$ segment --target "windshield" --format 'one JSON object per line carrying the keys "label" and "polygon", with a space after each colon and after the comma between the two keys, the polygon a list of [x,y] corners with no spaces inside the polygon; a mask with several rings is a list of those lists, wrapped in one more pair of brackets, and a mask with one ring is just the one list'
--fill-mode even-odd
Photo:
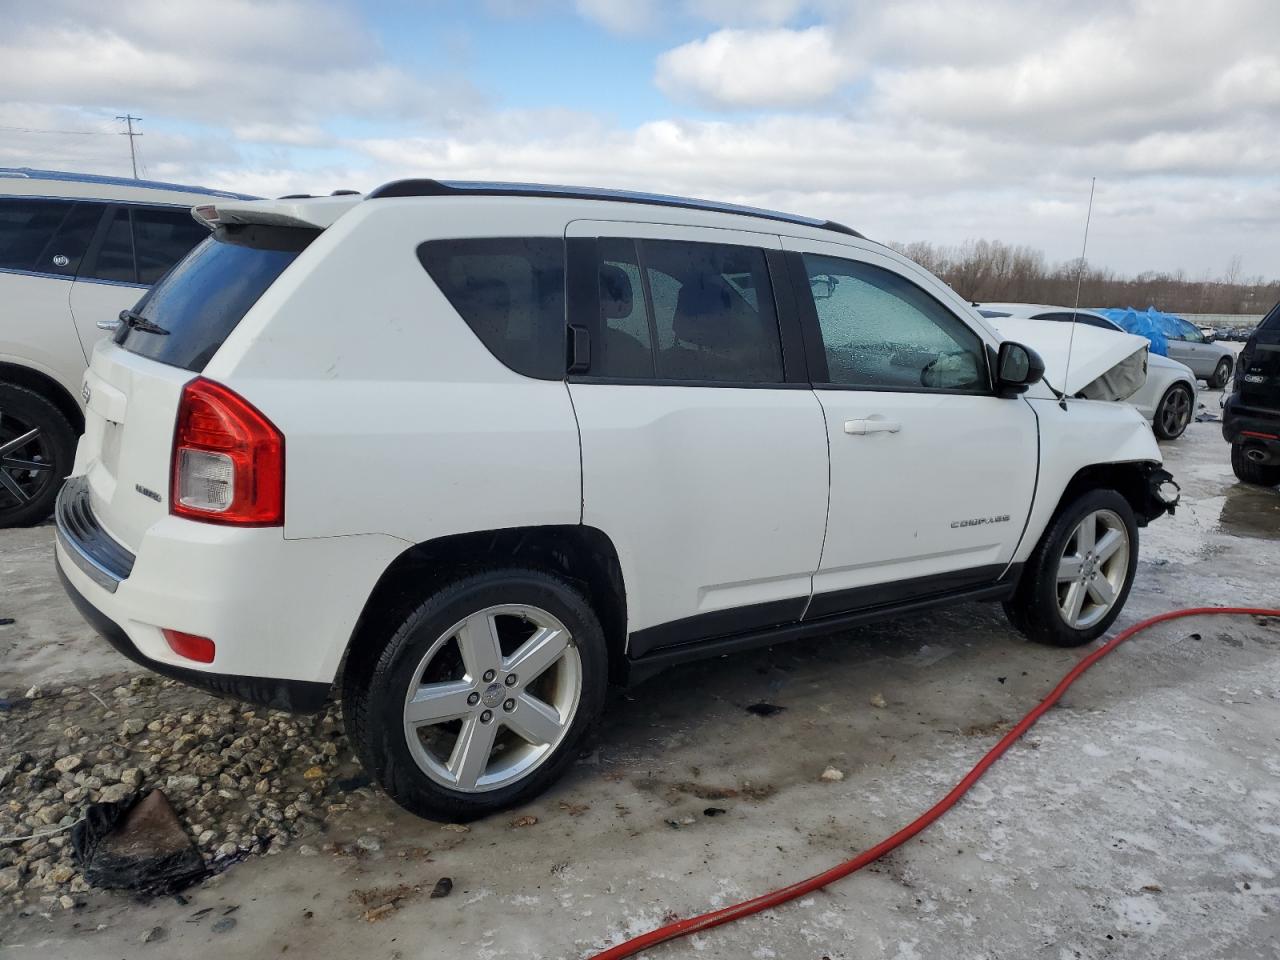
{"label": "windshield", "polygon": [[220,228],[214,236],[204,241],[174,267],[144,296],[135,309],[138,315],[167,332],[148,332],[146,325],[122,325],[115,341],[138,355],[195,372],[200,372],[257,300],[318,234],[316,230],[249,225]]}

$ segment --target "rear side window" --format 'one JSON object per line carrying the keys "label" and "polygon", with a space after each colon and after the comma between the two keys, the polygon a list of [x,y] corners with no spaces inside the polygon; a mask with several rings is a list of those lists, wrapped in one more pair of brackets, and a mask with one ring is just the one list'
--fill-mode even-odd
{"label": "rear side window", "polygon": [[1091,314],[1075,314],[1068,312],[1057,312],[1037,315],[1035,319],[1070,323],[1073,319],[1081,324],[1107,330],[1116,331],[1117,327],[1109,321]]}
{"label": "rear side window", "polygon": [[74,276],[106,206],[98,203],[56,200],[7,199],[0,199],[0,268],[34,271],[65,276]]}
{"label": "rear side window", "polygon": [[773,384],[784,381],[780,338],[765,254],[759,248],[699,242],[602,238],[598,242],[599,323],[594,332],[590,375],[604,378],[711,383]]}
{"label": "rear side window", "polygon": [[564,243],[561,238],[491,238],[438,240],[423,242],[416,251],[422,265],[469,327],[499,361],[515,372],[530,377],[553,380],[563,379],[566,365],[564,275]]}
{"label": "rear side window", "polygon": [[128,208],[118,208],[112,215],[103,240],[92,265],[86,274],[88,278],[127,283],[138,283]]}
{"label": "rear side window", "polygon": [[312,230],[251,225],[220,228],[213,237],[204,241],[146,294],[136,309],[141,316],[167,330],[165,335],[121,325],[115,341],[135,354],[195,372],[200,372],[257,300],[320,232]]}

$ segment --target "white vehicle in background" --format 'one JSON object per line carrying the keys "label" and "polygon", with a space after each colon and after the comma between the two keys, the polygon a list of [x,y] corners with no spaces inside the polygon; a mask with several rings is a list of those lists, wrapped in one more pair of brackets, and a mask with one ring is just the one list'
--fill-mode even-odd
{"label": "white vehicle in background", "polygon": [[210,233],[190,215],[190,207],[214,198],[231,199],[240,195],[166,183],[32,169],[0,168],[0,528],[37,523],[51,512],[61,478],[70,473],[76,438],[83,428],[81,381],[91,349],[117,325],[121,311],[133,306],[149,286]]}
{"label": "white vehicle in background", "polygon": [[[1072,647],[1100,636],[1124,606],[1137,564],[1139,527],[1173,509],[1178,496],[1148,425],[1127,405],[1074,398],[1064,407],[1041,379],[1047,361],[999,333],[941,281],[889,249],[831,222],[680,198],[574,188],[407,180],[358,196],[208,204],[196,210],[216,231],[137,305],[140,321],[96,348],[86,378],[88,426],[56,508],[58,571],[80,612],[125,656],[184,682],[286,710],[317,710],[337,690],[350,742],[371,775],[405,808],[432,818],[473,818],[530,799],[567,770],[604,706],[607,686],[701,657],[831,633],[870,620],[967,600],[1003,601],[1012,623],[1033,640]],[[1145,347],[1096,331],[1080,339],[1077,369],[1094,384],[1145,355]]]}
{"label": "white vehicle in background", "polygon": [[[1159,439],[1170,440],[1181,437],[1196,412],[1198,400],[1196,373],[1178,360],[1149,353],[1146,382],[1125,401],[1135,406],[1151,424]],[[1099,311],[1046,305],[1018,303],[983,303],[977,308],[999,328],[1004,318],[1029,319],[1070,323],[1074,315],[1078,324],[1132,336]]]}

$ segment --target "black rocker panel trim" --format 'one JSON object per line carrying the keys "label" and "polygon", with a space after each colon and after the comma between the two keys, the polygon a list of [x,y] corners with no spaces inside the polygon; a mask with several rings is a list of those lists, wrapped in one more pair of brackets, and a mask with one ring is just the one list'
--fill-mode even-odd
{"label": "black rocker panel trim", "polygon": [[[912,612],[923,607],[974,599],[1006,599],[1016,586],[1023,566],[1017,563],[1006,569],[1006,565],[995,564],[938,575],[815,595],[806,612],[806,597],[776,601],[701,614],[630,633],[628,657],[636,665],[678,649],[677,662],[699,658],[694,649],[705,649],[708,657],[741,643],[749,647],[761,645],[754,641],[762,635],[778,637],[763,643],[780,642],[794,635],[828,632],[831,624],[844,625],[846,618],[856,622]],[[992,595],[975,597],[974,592]]]}

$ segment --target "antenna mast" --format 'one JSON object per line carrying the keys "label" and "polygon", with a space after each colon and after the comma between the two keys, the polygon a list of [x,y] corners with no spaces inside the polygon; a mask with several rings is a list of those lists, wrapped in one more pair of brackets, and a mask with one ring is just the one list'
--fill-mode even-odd
{"label": "antenna mast", "polygon": [[136,155],[134,138],[143,135],[141,132],[135,132],[133,128],[133,121],[142,121],[142,118],[133,116],[127,113],[125,116],[118,116],[114,119],[127,122],[127,132],[121,132],[121,134],[129,137],[131,160],[134,180],[138,178]]}
{"label": "antenna mast", "polygon": [[1067,407],[1067,384],[1069,372],[1082,285],[1083,275],[1085,268],[1088,236],[1091,219],[1092,206],[1096,184],[1096,177],[1092,177],[1081,254],[1078,266],[1076,294],[1072,312],[1072,318],[1068,349],[1061,394],[1059,404],[1064,411]]}

